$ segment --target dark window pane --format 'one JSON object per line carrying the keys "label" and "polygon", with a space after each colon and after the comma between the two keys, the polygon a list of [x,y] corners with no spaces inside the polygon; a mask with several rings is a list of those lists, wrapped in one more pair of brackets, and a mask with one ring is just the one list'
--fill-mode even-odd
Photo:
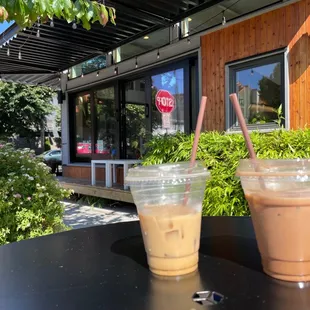
{"label": "dark window pane", "polygon": [[91,151],[91,114],[90,97],[90,93],[85,95],[76,97],[75,102],[75,117],[76,131],[75,129],[76,135],[76,153],[77,157],[90,157]]}
{"label": "dark window pane", "polygon": [[95,153],[100,154],[107,158],[115,158],[119,155],[117,153],[119,148],[118,144],[116,111],[115,100],[115,94],[114,87],[111,87],[96,91],[94,94],[96,113],[96,118]]}
{"label": "dark window pane", "polygon": [[179,69],[152,76],[152,134],[154,135],[168,133],[174,133],[178,131],[184,132],[184,69]]}

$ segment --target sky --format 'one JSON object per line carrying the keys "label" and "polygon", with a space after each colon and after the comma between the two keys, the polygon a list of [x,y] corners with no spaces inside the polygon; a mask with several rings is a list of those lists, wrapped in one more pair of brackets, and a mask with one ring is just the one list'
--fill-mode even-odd
{"label": "sky", "polygon": [[14,23],[12,22],[9,23],[5,22],[4,23],[0,23],[0,34],[1,34]]}
{"label": "sky", "polygon": [[[274,64],[270,64],[262,66],[256,67],[256,68],[239,71],[237,74],[237,82],[239,82],[243,85],[247,85],[251,87],[253,89],[259,89],[258,82],[263,76],[269,78],[273,71],[277,63],[272,63]],[[251,72],[253,69],[253,73]]]}

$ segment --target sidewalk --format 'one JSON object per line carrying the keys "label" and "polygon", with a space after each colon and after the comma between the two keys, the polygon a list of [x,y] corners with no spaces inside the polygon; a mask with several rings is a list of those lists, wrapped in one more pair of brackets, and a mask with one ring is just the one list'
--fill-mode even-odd
{"label": "sidewalk", "polygon": [[118,223],[121,222],[125,222],[138,220],[137,212],[134,206],[129,206],[127,207],[121,206],[98,208],[90,206],[77,204],[78,203],[63,202],[65,206],[64,223],[74,229],[83,228],[93,226]]}

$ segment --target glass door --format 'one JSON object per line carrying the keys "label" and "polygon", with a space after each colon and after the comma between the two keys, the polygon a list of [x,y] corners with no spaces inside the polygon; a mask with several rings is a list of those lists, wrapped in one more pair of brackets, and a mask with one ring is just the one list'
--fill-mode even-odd
{"label": "glass door", "polygon": [[125,157],[128,159],[139,159],[145,152],[145,144],[147,140],[148,124],[147,122],[149,111],[146,94],[146,86],[145,79],[137,79],[137,80],[125,82],[125,93],[124,112],[125,122],[124,145]]}

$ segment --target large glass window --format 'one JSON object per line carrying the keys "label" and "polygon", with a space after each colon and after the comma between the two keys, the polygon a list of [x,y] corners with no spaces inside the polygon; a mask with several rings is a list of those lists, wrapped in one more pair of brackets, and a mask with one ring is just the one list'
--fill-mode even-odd
{"label": "large glass window", "polygon": [[184,19],[181,23],[181,36],[184,37],[196,33],[223,23],[223,18],[225,18],[225,23],[231,20],[262,8],[273,4],[279,2],[279,0],[271,0],[249,1],[224,0],[204,10],[198,12]]}
{"label": "large glass window", "polygon": [[[276,55],[248,61],[238,64],[229,66],[229,76],[230,80],[229,93],[237,92],[242,111],[247,123],[250,128],[276,127],[278,119],[284,116],[284,69],[283,54]],[[228,116],[228,129],[238,128],[239,126],[237,119],[229,101],[228,106],[229,115]]]}
{"label": "large glass window", "polygon": [[145,79],[137,79],[139,80],[129,81],[125,83],[125,110],[126,126],[125,130],[126,134],[125,140],[126,154],[126,158],[133,159],[139,159],[145,152],[145,145],[147,138],[147,129],[146,118],[147,104],[145,86]]}
{"label": "large glass window", "polygon": [[75,98],[75,126],[76,140],[75,138],[76,144],[76,157],[89,157],[91,153],[92,148],[91,141],[91,103],[90,98],[91,98],[90,94],[83,94],[85,95],[80,95]]}
{"label": "large glass window", "polygon": [[152,133],[153,135],[169,133],[170,134],[179,131],[184,132],[184,72],[183,68],[182,68],[152,76]]}
{"label": "large glass window", "polygon": [[163,46],[169,44],[170,40],[170,28],[166,28],[151,33],[135,40],[120,47],[114,51],[114,63],[120,62],[138,55],[142,54],[146,52]]}
{"label": "large glass window", "polygon": [[81,76],[82,74],[84,75],[101,69],[106,68],[106,55],[101,55],[96,57],[79,64],[74,66],[70,68],[70,72],[69,77],[71,79]]}
{"label": "large glass window", "polygon": [[118,124],[116,116],[116,112],[115,95],[114,87],[111,87],[99,90],[94,92],[94,98],[96,113],[95,142],[96,140],[95,149],[95,153],[100,154],[107,158],[114,158],[118,157]]}

